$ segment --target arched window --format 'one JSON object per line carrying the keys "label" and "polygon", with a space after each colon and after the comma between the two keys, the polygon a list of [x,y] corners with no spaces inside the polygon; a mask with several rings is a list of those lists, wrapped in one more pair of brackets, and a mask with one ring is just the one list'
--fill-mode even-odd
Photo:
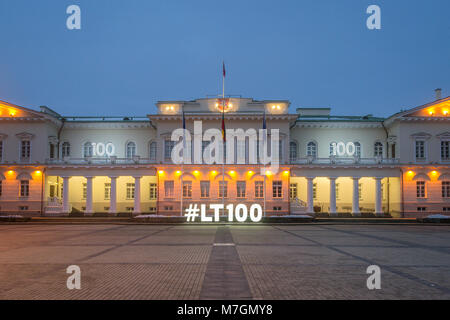
{"label": "arched window", "polygon": [[134,157],[136,154],[136,144],[133,142],[128,142],[126,146],[126,158],[130,159]]}
{"label": "arched window", "polygon": [[71,156],[70,155],[70,143],[68,142],[64,142],[62,145],[62,158],[67,157]]}
{"label": "arched window", "polygon": [[289,157],[290,161],[296,161],[297,159],[297,143],[295,141],[291,141],[289,147],[290,145],[289,152]]}
{"label": "arched window", "polygon": [[377,157],[382,157],[383,153],[383,146],[381,142],[375,142],[374,147],[374,156]]}
{"label": "arched window", "polygon": [[317,157],[317,144],[314,142],[309,142],[307,145],[307,156],[316,157]]}
{"label": "arched window", "polygon": [[157,145],[156,141],[152,141],[149,146],[149,156],[150,160],[156,161]]}
{"label": "arched window", "polygon": [[360,157],[361,157],[361,146],[360,142],[354,142],[355,148],[355,156]]}
{"label": "arched window", "polygon": [[93,155],[93,147],[91,142],[86,142],[83,147],[83,153],[84,157],[92,157]]}

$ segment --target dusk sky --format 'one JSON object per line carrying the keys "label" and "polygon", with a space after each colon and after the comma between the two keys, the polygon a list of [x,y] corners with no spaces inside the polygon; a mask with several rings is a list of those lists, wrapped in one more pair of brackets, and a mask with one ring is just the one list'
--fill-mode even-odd
{"label": "dusk sky", "polygon": [[[154,104],[159,100],[191,100],[221,93],[221,60],[225,60],[227,70],[226,93],[257,99],[285,99],[291,101],[291,113],[298,107],[333,107],[333,114],[389,116],[403,108],[411,108],[434,100],[434,89],[440,87],[444,96],[450,96],[450,0],[417,1],[407,0],[300,0],[284,1],[248,0],[205,1],[141,0],[39,0],[0,0],[0,34],[3,46],[0,51],[0,100],[35,109],[44,104],[64,115],[119,115],[142,116],[157,111]],[[66,9],[71,3],[81,7],[81,30],[68,30],[66,26]],[[381,6],[382,30],[367,30],[367,7],[372,4]]]}

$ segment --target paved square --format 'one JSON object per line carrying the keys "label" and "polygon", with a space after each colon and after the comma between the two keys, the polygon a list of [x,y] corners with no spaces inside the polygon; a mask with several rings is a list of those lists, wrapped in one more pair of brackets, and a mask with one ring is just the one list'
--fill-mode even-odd
{"label": "paved square", "polygon": [[[254,226],[232,225],[215,226],[179,225],[4,225],[0,226],[0,299],[450,299],[450,227],[434,225],[350,225],[330,224]],[[368,290],[366,286],[368,265],[378,265],[381,269],[381,290]],[[78,265],[81,269],[81,290],[68,290],[66,268],[70,265]]]}

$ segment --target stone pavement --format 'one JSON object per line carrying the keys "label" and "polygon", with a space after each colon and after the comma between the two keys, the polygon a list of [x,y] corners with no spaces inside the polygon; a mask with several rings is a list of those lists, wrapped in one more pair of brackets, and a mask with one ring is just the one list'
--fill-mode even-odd
{"label": "stone pavement", "polygon": [[[343,224],[226,226],[152,225],[17,225],[0,225],[0,299],[450,299],[450,226],[428,225],[347,225]],[[381,269],[381,290],[368,290],[366,286],[368,265],[378,265]],[[78,265],[81,269],[81,290],[68,290],[66,268],[70,265]]]}

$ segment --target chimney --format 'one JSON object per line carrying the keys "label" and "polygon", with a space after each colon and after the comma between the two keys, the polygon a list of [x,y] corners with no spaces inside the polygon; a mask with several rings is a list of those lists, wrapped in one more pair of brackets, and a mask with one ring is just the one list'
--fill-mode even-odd
{"label": "chimney", "polygon": [[440,88],[436,88],[438,89],[435,89],[436,96],[436,100],[438,100],[442,99],[442,89]]}

